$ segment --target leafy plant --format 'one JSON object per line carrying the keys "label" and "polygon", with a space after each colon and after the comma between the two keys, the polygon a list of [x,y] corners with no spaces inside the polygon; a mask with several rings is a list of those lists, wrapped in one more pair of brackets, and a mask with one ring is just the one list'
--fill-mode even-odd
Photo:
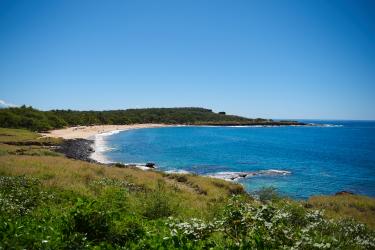
{"label": "leafy plant", "polygon": [[256,197],[262,202],[276,201],[281,199],[281,197],[276,188],[274,187],[264,187],[254,192],[254,196]]}
{"label": "leafy plant", "polygon": [[144,206],[145,204],[143,215],[148,218],[151,219],[156,219],[170,216],[172,215],[174,210],[172,207],[172,203],[169,197],[168,198],[168,193],[165,187],[165,183],[163,181],[159,180],[157,183],[156,189],[151,191],[146,192],[145,200],[144,201]]}
{"label": "leafy plant", "polygon": [[45,192],[40,189],[40,184],[39,180],[22,176],[16,177],[0,176],[0,211],[3,215],[16,216],[22,216],[29,213],[34,208],[41,202],[45,201],[50,198],[54,196]]}
{"label": "leafy plant", "polygon": [[67,218],[66,225],[65,234],[69,235],[73,235],[77,233],[84,235],[88,239],[92,241],[103,241],[108,237],[110,230],[111,216],[112,216],[111,212],[99,208],[97,201],[90,201],[82,199],[79,199],[74,207],[70,212]]}

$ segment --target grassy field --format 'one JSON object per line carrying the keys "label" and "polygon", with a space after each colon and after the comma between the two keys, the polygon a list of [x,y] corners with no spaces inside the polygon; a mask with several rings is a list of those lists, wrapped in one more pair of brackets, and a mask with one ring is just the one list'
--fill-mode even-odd
{"label": "grassy field", "polygon": [[[205,214],[209,205],[213,203],[222,201],[229,197],[229,195],[244,192],[243,188],[239,185],[221,180],[191,175],[167,174],[155,171],[145,171],[135,168],[125,168],[109,167],[104,165],[69,159],[61,155],[50,150],[52,146],[42,146],[43,144],[52,145],[58,144],[60,140],[48,138],[41,138],[38,134],[24,130],[6,129],[0,129],[0,150],[2,156],[0,159],[0,174],[6,176],[20,176],[24,175],[40,179],[42,185],[47,188],[54,188],[71,191],[81,195],[88,195],[94,197],[98,194],[98,189],[90,184],[105,179],[117,181],[125,181],[135,186],[148,190],[152,190],[162,183],[168,191],[170,196],[174,199],[178,200],[179,207],[185,207],[180,211],[187,214]],[[9,143],[16,142],[17,145],[9,145]]]}
{"label": "grassy field", "polygon": [[307,202],[308,206],[315,209],[323,209],[327,217],[336,219],[347,218],[352,218],[366,224],[371,227],[375,229],[375,199],[365,196],[355,195],[345,194],[347,195],[325,196],[315,196],[310,198]]}
{"label": "grassy field", "polygon": [[[193,175],[168,174],[156,171],[144,171],[134,168],[119,168],[69,159],[53,151],[54,147],[60,143],[59,139],[41,138],[38,134],[24,130],[6,129],[0,128],[0,201],[1,208],[0,225],[0,248],[55,249],[101,248],[106,249],[120,248],[125,249],[198,249],[202,248],[227,249],[296,247],[300,249],[328,248],[333,247],[344,249],[370,249],[374,246],[375,210],[375,200],[368,197],[349,195],[312,197],[307,201],[301,202],[277,198],[257,200],[246,194],[241,185],[216,179]],[[324,215],[314,209],[325,209]],[[363,226],[357,222],[363,222],[368,226]]]}

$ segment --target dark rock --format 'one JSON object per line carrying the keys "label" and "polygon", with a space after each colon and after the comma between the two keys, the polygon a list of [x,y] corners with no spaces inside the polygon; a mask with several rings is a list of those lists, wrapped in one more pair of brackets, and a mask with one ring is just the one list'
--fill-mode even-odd
{"label": "dark rock", "polygon": [[145,166],[149,168],[155,168],[155,163],[148,162],[148,164],[147,162]]}
{"label": "dark rock", "polygon": [[123,168],[128,167],[124,164],[120,163],[115,163],[114,166],[116,167]]}
{"label": "dark rock", "polygon": [[338,192],[334,195],[354,195],[354,193],[350,191],[344,191],[346,190]]}
{"label": "dark rock", "polygon": [[91,155],[94,151],[93,147],[92,149],[93,141],[92,140],[80,139],[72,139],[70,140],[64,140],[64,141],[60,146],[55,149],[58,152],[63,153],[66,157],[70,158],[92,162],[96,162],[90,158]]}

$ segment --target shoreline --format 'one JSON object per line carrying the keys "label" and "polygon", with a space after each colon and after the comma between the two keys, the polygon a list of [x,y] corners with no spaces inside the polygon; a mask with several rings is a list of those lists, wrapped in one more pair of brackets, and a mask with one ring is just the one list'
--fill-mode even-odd
{"label": "shoreline", "polygon": [[123,131],[136,129],[149,128],[174,127],[181,127],[185,126],[194,127],[255,127],[253,128],[260,127],[310,127],[321,126],[326,127],[337,126],[341,126],[343,125],[320,124],[312,124],[314,123],[307,124],[303,123],[295,124],[283,124],[279,123],[275,124],[217,124],[166,124],[147,123],[143,124],[119,125],[103,125],[81,126],[77,126],[51,130],[47,132],[39,133],[44,137],[51,137],[67,139],[89,139],[99,134],[110,133],[117,131]]}
{"label": "shoreline", "polygon": [[[59,137],[64,139],[64,143],[62,145],[57,151],[70,158],[107,165],[117,165],[123,167],[135,167],[144,170],[157,169],[154,167],[150,167],[146,166],[146,163],[132,163],[112,162],[105,157],[105,153],[110,149],[106,144],[105,137],[124,131],[139,129],[150,128],[177,127],[189,126],[194,127],[218,127],[218,125],[203,125],[163,124],[134,124],[130,125],[105,125],[83,126],[70,127],[62,129],[52,130],[47,133],[41,133],[43,137]],[[205,176],[231,181],[258,175],[262,175],[268,172],[272,175],[287,175],[291,172],[284,170],[267,169],[253,172],[235,172],[219,173]],[[311,126],[312,124],[307,125],[235,125],[219,125],[225,127],[271,127],[290,126],[294,127],[301,126]],[[189,173],[186,171],[180,171],[177,173]],[[169,173],[174,171],[165,171]]]}
{"label": "shoreline", "polygon": [[[58,151],[70,158],[103,164],[116,164],[116,162],[109,161],[104,155],[108,148],[105,143],[104,137],[123,131],[147,128],[156,128],[176,126],[182,126],[180,125],[154,124],[136,124],[132,125],[105,125],[83,126],[70,127],[62,129],[52,130],[47,133],[42,133],[42,136],[47,137],[59,137],[65,140],[61,147]],[[126,165],[133,165],[140,168],[144,168],[144,166],[138,166],[135,164],[123,164]]]}
{"label": "shoreline", "polygon": [[[106,144],[105,137],[124,131],[146,128],[179,127],[189,125],[175,125],[153,124],[138,124],[136,125],[123,125],[119,126],[111,125],[77,127],[73,127],[59,130],[55,130],[48,134],[43,134],[43,136],[61,137],[64,138],[64,142],[56,151],[63,153],[66,157],[109,166],[124,167],[135,167],[142,170],[158,170],[155,166],[154,168],[155,163],[132,163],[115,162],[108,160],[105,156],[105,152],[111,149]],[[248,178],[261,175],[278,175],[282,176],[291,174],[290,171],[278,169],[267,169],[263,170],[242,172],[221,172],[204,175],[203,176],[220,179],[228,181],[236,181],[240,179]],[[161,171],[161,172],[180,174],[193,174],[193,173],[183,170],[174,171],[174,170]],[[234,126],[226,126],[230,128]],[[150,164],[153,166],[148,166]]]}
{"label": "shoreline", "polygon": [[139,129],[150,128],[175,127],[185,126],[183,125],[151,124],[135,124],[133,125],[106,125],[84,126],[79,126],[49,131],[48,133],[42,133],[42,136],[47,137],[59,137],[64,139],[64,142],[57,151],[63,154],[69,158],[108,165],[121,165],[125,167],[130,166],[139,168],[143,170],[148,170],[154,168],[147,167],[143,164],[125,163],[121,163],[109,161],[103,154],[109,149],[105,143],[104,137],[124,131]]}
{"label": "shoreline", "polygon": [[[151,163],[131,163],[113,162],[106,159],[102,153],[107,150],[100,151],[96,148],[95,144],[97,140],[92,140],[86,139],[79,138],[75,139],[66,139],[60,147],[55,151],[62,153],[69,158],[100,164],[112,167],[117,167],[121,168],[134,167],[146,171],[150,170],[154,170],[162,172],[169,174],[196,174],[196,173],[183,170],[161,170],[155,167],[153,162],[151,167],[147,165]],[[271,176],[283,176],[292,174],[293,173],[287,170],[275,169],[265,169],[261,170],[238,172],[229,171],[227,172],[220,172],[208,174],[200,175],[201,176],[224,180],[230,182],[253,177],[258,176],[262,176],[266,175]],[[105,133],[104,137],[110,135],[109,133]],[[95,156],[96,151],[98,154]],[[241,185],[243,184],[237,183]]]}
{"label": "shoreline", "polygon": [[52,130],[47,133],[41,133],[42,136],[47,137],[59,137],[65,139],[90,139],[95,136],[99,134],[109,133],[115,131],[123,131],[136,129],[149,128],[171,127],[172,126],[184,126],[180,125],[156,124],[134,124],[132,125],[105,125],[83,126],[79,126],[71,127],[60,129]]}
{"label": "shoreline", "polygon": [[[151,167],[147,165],[151,163],[131,163],[113,162],[106,159],[103,153],[108,150],[104,138],[111,135],[124,131],[137,129],[150,128],[175,127],[192,126],[201,127],[206,125],[177,125],[155,124],[137,124],[135,125],[102,125],[90,126],[72,127],[59,130],[54,130],[49,133],[43,133],[43,136],[56,137],[60,137],[64,138],[64,142],[56,151],[61,153],[70,158],[83,161],[100,164],[110,167],[127,168],[136,168],[144,171],[153,170],[159,171],[168,174],[195,174],[195,173],[183,170],[169,170],[163,171],[154,166],[153,162]],[[250,178],[258,176],[284,176],[293,174],[290,170],[276,169],[263,169],[263,170],[236,172],[220,172],[209,174],[200,175],[200,176],[223,180],[231,182],[236,182],[240,185],[243,185],[237,180]],[[341,190],[333,194],[337,195],[349,193],[353,194],[351,191]],[[259,127],[257,126],[239,126],[242,127]],[[101,146],[103,150],[99,150]],[[234,127],[232,126],[224,126],[227,127]]]}

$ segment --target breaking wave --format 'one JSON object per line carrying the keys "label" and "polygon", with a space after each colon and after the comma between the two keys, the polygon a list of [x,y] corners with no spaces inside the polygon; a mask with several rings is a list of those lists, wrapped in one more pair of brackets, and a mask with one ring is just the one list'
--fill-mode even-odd
{"label": "breaking wave", "polygon": [[110,161],[105,157],[104,153],[115,149],[116,148],[109,147],[105,138],[111,135],[121,132],[121,130],[116,130],[112,131],[98,134],[97,133],[94,137],[94,146],[93,144],[94,151],[91,155],[91,157],[92,159],[101,163],[109,164],[110,163],[115,163]]}
{"label": "breaking wave", "polygon": [[267,170],[263,170],[246,172],[221,172],[209,174],[207,176],[214,178],[222,179],[227,180],[233,181],[245,178],[249,178],[257,176],[281,176],[290,175],[291,173],[290,171],[282,170],[271,169]]}
{"label": "breaking wave", "polygon": [[164,171],[165,173],[178,174],[191,174],[191,172],[185,170],[179,169],[174,169],[170,170]]}

